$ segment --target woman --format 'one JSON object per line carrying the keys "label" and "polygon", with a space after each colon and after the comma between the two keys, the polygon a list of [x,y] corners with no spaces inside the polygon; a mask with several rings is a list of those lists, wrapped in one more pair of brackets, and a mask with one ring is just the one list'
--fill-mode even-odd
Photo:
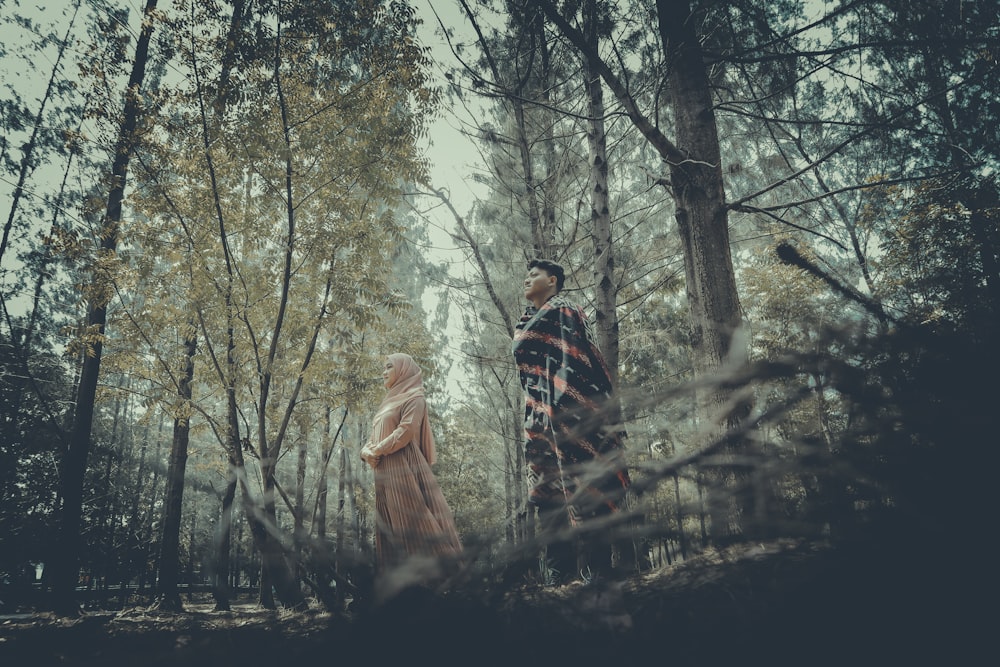
{"label": "woman", "polygon": [[409,557],[419,555],[435,557],[457,554],[462,548],[451,511],[429,466],[435,462],[435,445],[429,422],[420,369],[409,354],[395,353],[387,357],[383,373],[384,384],[388,391],[375,414],[371,438],[362,450],[360,457],[374,469],[376,520],[376,562],[379,573],[399,564]]}

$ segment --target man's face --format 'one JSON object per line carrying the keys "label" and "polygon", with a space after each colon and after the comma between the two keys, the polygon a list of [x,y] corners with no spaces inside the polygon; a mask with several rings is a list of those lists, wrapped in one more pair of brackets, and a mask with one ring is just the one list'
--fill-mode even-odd
{"label": "man's face", "polygon": [[529,301],[533,302],[538,298],[547,296],[555,292],[556,280],[556,276],[551,276],[545,271],[538,267],[532,267],[528,272],[524,281],[524,297]]}

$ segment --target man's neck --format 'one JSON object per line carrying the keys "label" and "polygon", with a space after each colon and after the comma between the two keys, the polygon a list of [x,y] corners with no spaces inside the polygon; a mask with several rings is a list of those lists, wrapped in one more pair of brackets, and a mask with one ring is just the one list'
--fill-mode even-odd
{"label": "man's neck", "polygon": [[536,309],[540,309],[548,300],[555,296],[559,292],[552,292],[532,302]]}

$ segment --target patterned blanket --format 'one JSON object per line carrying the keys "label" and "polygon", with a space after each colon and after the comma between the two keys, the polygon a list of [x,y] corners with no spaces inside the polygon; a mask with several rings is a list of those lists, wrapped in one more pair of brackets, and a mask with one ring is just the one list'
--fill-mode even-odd
{"label": "patterned blanket", "polygon": [[525,395],[525,455],[529,470],[529,500],[541,509],[566,506],[573,524],[585,517],[616,511],[630,483],[623,451],[624,430],[620,424],[608,424],[612,387],[606,363],[595,342],[591,326],[582,309],[557,293],[538,309],[529,307],[517,325],[512,347]]}

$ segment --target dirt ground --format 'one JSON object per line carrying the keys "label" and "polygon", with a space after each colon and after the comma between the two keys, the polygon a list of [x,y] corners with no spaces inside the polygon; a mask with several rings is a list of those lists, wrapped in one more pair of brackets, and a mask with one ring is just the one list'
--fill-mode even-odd
{"label": "dirt ground", "polygon": [[265,610],[253,604],[235,605],[231,612],[215,612],[209,600],[186,603],[184,613],[168,613],[135,607],[115,612],[90,612],[72,620],[38,612],[0,617],[0,666],[186,667],[243,665],[330,664],[356,659],[379,665],[399,660],[440,665],[533,665],[551,661],[587,665],[643,658],[670,665],[938,665],[977,664],[988,618],[971,610],[968,589],[955,588],[956,573],[929,572],[925,561],[906,560],[906,553],[862,548],[834,551],[815,544],[772,543],[707,554],[655,572],[622,581],[520,589],[490,600],[473,588],[441,594],[415,589],[361,612],[330,613],[317,606],[305,611]]}

